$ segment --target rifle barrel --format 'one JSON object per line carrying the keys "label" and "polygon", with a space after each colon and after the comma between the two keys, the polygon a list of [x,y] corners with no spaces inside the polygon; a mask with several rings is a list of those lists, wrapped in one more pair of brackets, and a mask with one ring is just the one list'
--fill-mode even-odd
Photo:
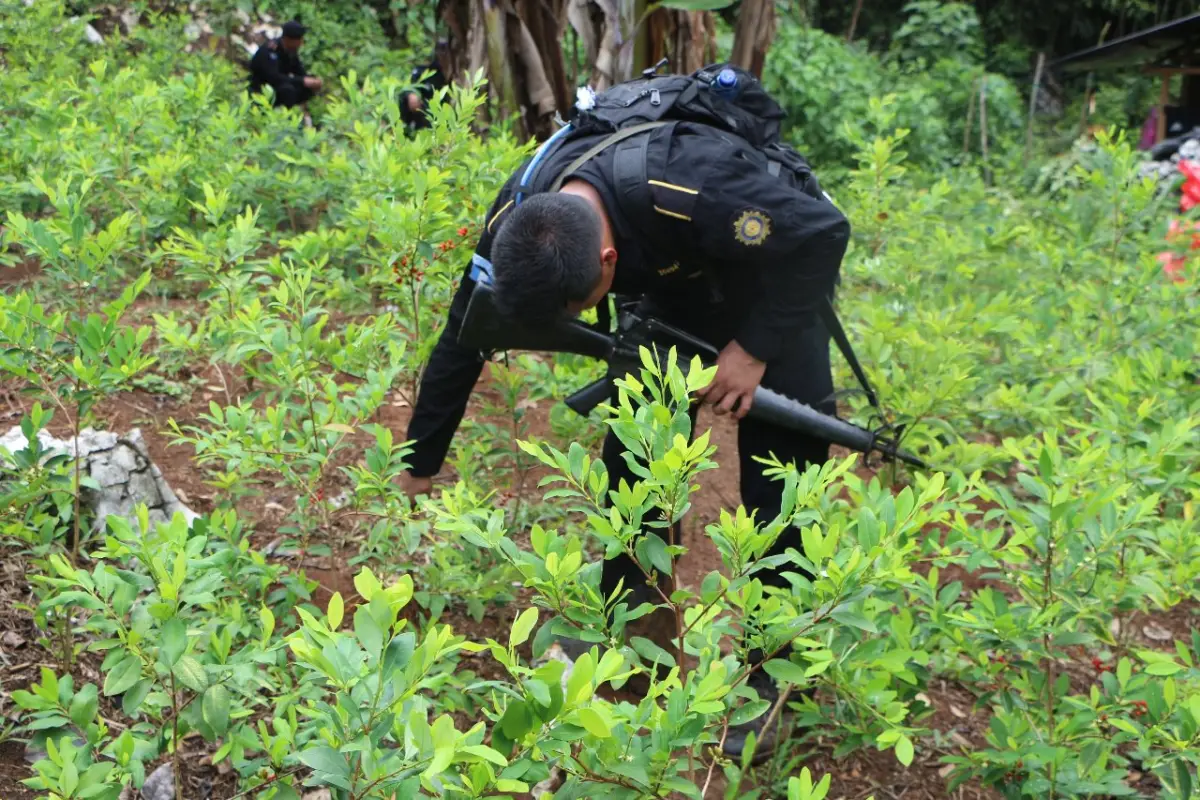
{"label": "rifle barrel", "polygon": [[749,416],[789,429],[798,431],[864,453],[879,452],[886,456],[897,458],[915,467],[926,468],[926,464],[920,459],[896,447],[888,441],[879,439],[870,431],[848,422],[820,412],[807,405],[760,386],[755,393]]}

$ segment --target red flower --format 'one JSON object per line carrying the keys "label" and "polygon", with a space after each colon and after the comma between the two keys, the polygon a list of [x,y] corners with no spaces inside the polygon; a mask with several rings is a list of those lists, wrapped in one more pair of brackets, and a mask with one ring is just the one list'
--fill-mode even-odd
{"label": "red flower", "polygon": [[463,237],[468,236],[469,230],[466,226],[458,228],[458,236]]}
{"label": "red flower", "polygon": [[1177,284],[1181,284],[1185,282],[1183,274],[1185,263],[1185,257],[1168,251],[1159,253],[1156,258],[1162,265],[1163,274],[1172,281]]}

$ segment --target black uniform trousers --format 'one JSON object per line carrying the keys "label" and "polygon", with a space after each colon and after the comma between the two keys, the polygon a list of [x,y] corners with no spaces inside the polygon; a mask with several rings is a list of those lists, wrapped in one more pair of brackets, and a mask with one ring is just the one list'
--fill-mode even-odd
{"label": "black uniform trousers", "polygon": [[[753,458],[774,456],[785,465],[792,461],[801,472],[810,464],[823,464],[829,457],[829,442],[754,419],[748,416],[739,421],[737,435],[741,502],[761,525],[774,519],[781,511],[783,482],[762,475],[766,467]],[[811,324],[796,334],[777,359],[768,364],[761,385],[809,405],[826,414],[835,413],[830,357],[830,333],[815,314]],[[733,297],[727,302],[713,302],[698,294],[667,299],[657,298],[643,300],[640,309],[715,346],[719,350],[732,340],[742,321],[746,306]],[[620,555],[604,564],[601,585],[607,597],[622,580],[625,588],[636,589],[645,581],[640,567],[627,555]],[[609,485],[616,488],[622,479],[632,484],[636,479],[622,455],[625,448],[611,431],[604,441],[602,459],[609,474]],[[790,547],[801,548],[799,529],[790,528],[781,535],[768,555],[780,554]],[[778,572],[765,571],[758,574],[765,583],[785,588],[788,583]],[[732,457],[732,453],[717,452],[715,458],[719,463]],[[691,415],[694,432],[698,409],[694,406]],[[665,538],[670,534],[665,527],[654,530]]]}

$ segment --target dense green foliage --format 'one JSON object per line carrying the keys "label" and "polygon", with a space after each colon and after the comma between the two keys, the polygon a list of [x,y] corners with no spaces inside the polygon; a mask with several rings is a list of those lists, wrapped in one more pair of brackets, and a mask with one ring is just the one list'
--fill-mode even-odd
{"label": "dense green foliage", "polygon": [[[535,434],[530,413],[596,374],[595,364],[517,354],[492,367],[493,399],[473,408],[451,458],[455,481],[413,504],[394,485],[408,451],[385,413],[411,396],[491,196],[529,149],[497,134],[483,142],[469,131],[479,92],[460,88],[435,107],[433,129],[405,139],[395,103],[403,77],[346,72],[312,129],[241,95],[241,74],[219,55],[181,52],[181,25],[167,21],[97,48],[76,39],[60,4],[0,2],[5,109],[0,125],[4,258],[38,267],[36,282],[0,297],[0,372],[30,397],[22,426],[68,436],[95,420],[95,409],[130,386],[220,387],[209,407],[158,432],[194,454],[194,467],[214,490],[216,509],[195,523],[80,519],[75,499],[87,488],[66,458],[46,459],[35,445],[8,458],[0,476],[0,534],[6,551],[30,564],[29,609],[48,665],[30,686],[3,686],[20,709],[20,735],[45,751],[27,784],[43,798],[116,798],[160,763],[180,764],[202,741],[205,761],[232,771],[236,793],[288,800],[317,785],[342,798],[513,796],[557,772],[556,798],[696,796],[722,779],[725,796],[821,800],[838,775],[815,780],[803,764],[818,740],[839,755],[870,748],[905,765],[943,746],[952,784],[970,780],[1012,797],[1191,796],[1200,755],[1200,637],[1193,617],[1161,641],[1142,636],[1144,622],[1200,601],[1198,271],[1192,257],[1177,283],[1156,262],[1171,209],[1136,174],[1137,156],[1121,136],[1100,138],[1087,168],[1035,195],[986,186],[973,170],[932,172],[957,146],[955,95],[971,78],[951,63],[916,64],[903,52],[884,66],[818,33],[782,32],[798,51],[795,82],[776,72],[803,143],[853,167],[825,186],[855,225],[839,300],[853,339],[907,438],[937,469],[909,476],[841,455],[821,466],[768,465],[785,485],[785,514],[761,521],[728,507],[702,531],[721,560],[660,601],[684,623],[673,653],[624,631],[652,609],[599,593],[598,557],[628,551],[649,575],[674,572],[674,550],[642,530],[684,517],[701,475],[726,458],[703,430],[687,439],[686,395],[711,377],[697,365],[653,363],[623,381],[620,402],[584,421],[556,410]],[[714,747],[730,725],[778,714],[746,684],[751,648],[773,654],[762,669],[786,686],[792,728],[761,770],[722,760]],[[927,732],[933,687],[944,680],[964,688],[987,724],[978,746],[944,745]],[[636,486],[613,487],[591,448],[606,425],[650,464]],[[804,533],[784,562],[818,576],[777,593],[760,584],[763,555],[790,522]],[[308,564],[329,556],[352,564],[354,594],[319,593]],[[542,657],[557,632],[595,645],[572,669]],[[643,698],[612,693],[657,662],[669,669]],[[822,74],[847,65],[859,93],[819,95]],[[283,523],[254,515],[254,497],[284,497]],[[866,420],[854,397],[845,413]]]}
{"label": "dense green foliage", "polygon": [[1013,144],[1021,142],[1024,122],[1020,97],[1011,83],[1001,76],[986,74],[979,61],[971,58],[970,48],[944,48],[939,37],[928,43],[915,33],[919,27],[914,21],[914,49],[901,48],[895,57],[884,59],[817,29],[781,26],[763,80],[787,110],[792,142],[827,174],[851,167],[863,132],[879,133],[869,109],[872,98],[893,94],[896,123],[910,130],[909,150],[912,162],[923,167],[937,167],[964,160],[967,153],[980,154],[978,119],[966,142],[969,106],[978,99],[980,77],[987,77],[987,113],[993,160],[1002,161],[1013,154]]}
{"label": "dense green foliage", "polygon": [[[869,41],[874,49],[885,50],[904,37],[906,25],[916,13],[941,29],[947,35],[962,31],[962,21],[968,10],[978,17],[977,34],[972,37],[986,55],[988,68],[1016,79],[1030,75],[1037,52],[1045,52],[1050,58],[1066,55],[1200,10],[1195,0],[1043,0],[1037,3],[1026,0],[912,0],[900,3],[889,0],[862,0],[855,36]],[[845,36],[857,2],[834,0],[803,0],[798,4],[807,20],[831,34]],[[956,46],[964,44],[963,40],[950,40]]]}

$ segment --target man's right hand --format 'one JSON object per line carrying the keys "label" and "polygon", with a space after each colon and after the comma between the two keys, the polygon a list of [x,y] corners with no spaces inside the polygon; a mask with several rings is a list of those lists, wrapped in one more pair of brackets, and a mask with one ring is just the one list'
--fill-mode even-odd
{"label": "man's right hand", "polygon": [[432,477],[416,477],[406,471],[400,475],[399,483],[400,487],[410,500],[414,500],[421,495],[430,495],[432,491]]}
{"label": "man's right hand", "polygon": [[319,92],[322,89],[323,83],[320,78],[309,76],[305,76],[303,80],[305,87],[315,92]]}

